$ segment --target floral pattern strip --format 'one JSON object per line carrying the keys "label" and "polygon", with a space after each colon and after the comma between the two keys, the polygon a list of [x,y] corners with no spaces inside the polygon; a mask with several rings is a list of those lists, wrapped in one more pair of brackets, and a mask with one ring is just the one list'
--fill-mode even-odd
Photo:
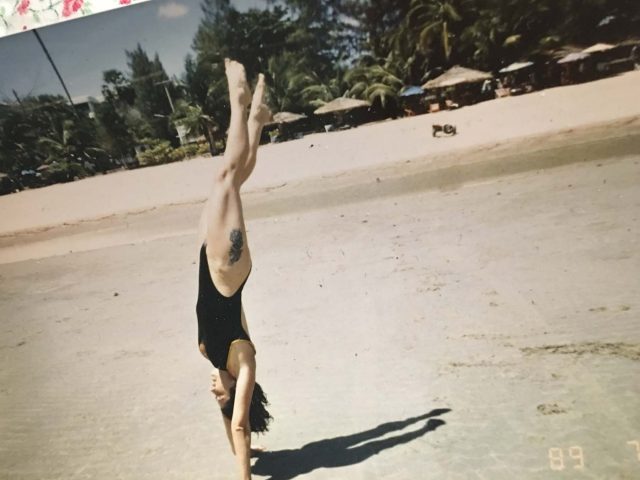
{"label": "floral pattern strip", "polygon": [[134,3],[141,3],[150,0],[0,0],[0,37],[9,35],[65,21],[130,5]]}

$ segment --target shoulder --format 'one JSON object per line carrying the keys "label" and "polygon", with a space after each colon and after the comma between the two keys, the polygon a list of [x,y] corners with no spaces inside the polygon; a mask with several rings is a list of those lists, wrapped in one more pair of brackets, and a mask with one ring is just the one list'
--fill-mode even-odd
{"label": "shoulder", "polygon": [[253,345],[250,341],[243,340],[231,342],[227,367],[234,376],[238,378],[242,372],[255,373],[256,364],[255,359],[255,349]]}

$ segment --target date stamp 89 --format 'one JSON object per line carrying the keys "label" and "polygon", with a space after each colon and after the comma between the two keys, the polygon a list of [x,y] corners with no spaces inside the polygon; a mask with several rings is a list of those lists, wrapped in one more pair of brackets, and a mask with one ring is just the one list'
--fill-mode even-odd
{"label": "date stamp 89", "polygon": [[[585,468],[585,455],[581,446],[571,446],[565,449],[557,447],[549,448],[548,453],[549,466],[551,470],[560,471],[570,468],[577,470],[581,470]],[[631,440],[626,442],[635,458],[640,462],[640,440]]]}

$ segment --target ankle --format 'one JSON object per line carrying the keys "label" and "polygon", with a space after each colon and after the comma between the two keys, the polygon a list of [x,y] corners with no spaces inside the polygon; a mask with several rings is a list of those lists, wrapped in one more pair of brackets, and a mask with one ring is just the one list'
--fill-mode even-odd
{"label": "ankle", "polygon": [[249,105],[245,102],[243,96],[241,92],[230,92],[229,96],[229,100],[232,111],[234,109],[240,110],[244,113],[246,113]]}

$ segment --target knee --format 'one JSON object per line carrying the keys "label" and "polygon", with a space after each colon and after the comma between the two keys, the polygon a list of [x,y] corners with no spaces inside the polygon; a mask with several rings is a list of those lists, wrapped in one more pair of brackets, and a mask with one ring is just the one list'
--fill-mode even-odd
{"label": "knee", "polygon": [[215,190],[218,197],[218,201],[222,203],[227,203],[230,197],[237,194],[239,187],[238,183],[241,176],[235,169],[230,169],[225,167],[218,172],[215,178]]}

